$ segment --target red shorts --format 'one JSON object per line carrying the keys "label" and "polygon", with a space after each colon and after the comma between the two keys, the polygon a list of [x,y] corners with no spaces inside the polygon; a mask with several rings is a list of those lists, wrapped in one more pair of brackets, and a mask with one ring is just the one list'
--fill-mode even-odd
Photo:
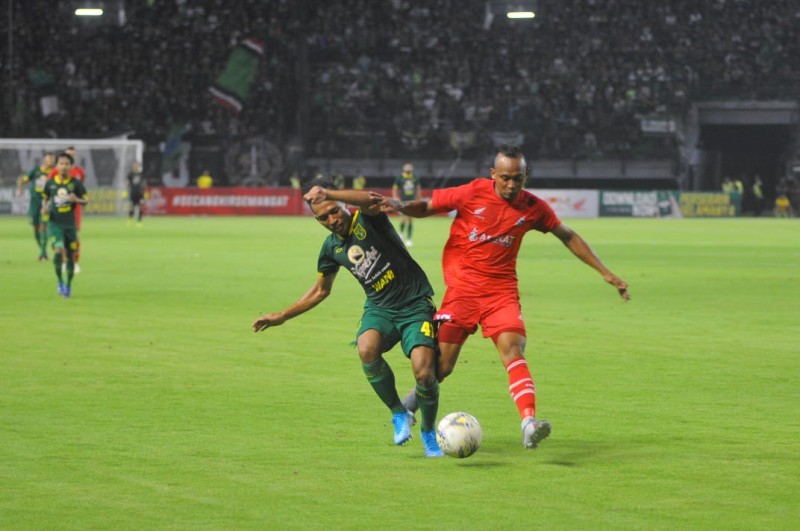
{"label": "red shorts", "polygon": [[527,335],[521,311],[518,292],[509,292],[493,294],[483,294],[467,293],[463,290],[447,289],[445,296],[438,311],[433,318],[439,323],[450,322],[465,330],[470,334],[474,333],[480,324],[483,337],[491,337],[495,339],[501,332],[512,332],[525,336]]}
{"label": "red shorts", "polygon": [[78,204],[77,203],[75,210],[75,215],[76,229],[80,231],[81,225],[81,219],[82,205]]}

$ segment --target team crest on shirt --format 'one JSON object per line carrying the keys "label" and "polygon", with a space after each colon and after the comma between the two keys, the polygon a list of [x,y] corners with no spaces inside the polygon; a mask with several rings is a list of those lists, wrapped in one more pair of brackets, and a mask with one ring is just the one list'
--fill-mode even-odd
{"label": "team crest on shirt", "polygon": [[359,225],[358,222],[354,228],[353,233],[356,238],[363,241],[366,237],[367,233],[366,234],[366,229],[360,224]]}

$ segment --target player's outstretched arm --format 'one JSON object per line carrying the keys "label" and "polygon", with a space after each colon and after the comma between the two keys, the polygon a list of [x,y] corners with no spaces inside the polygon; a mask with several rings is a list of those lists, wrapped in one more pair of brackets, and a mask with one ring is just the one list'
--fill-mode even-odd
{"label": "player's outstretched arm", "polygon": [[572,253],[588,265],[596,270],[603,276],[604,280],[615,287],[624,301],[630,300],[630,296],[628,292],[628,284],[609,270],[582,237],[565,225],[561,224],[552,231]]}
{"label": "player's outstretched arm", "polygon": [[299,300],[280,312],[265,314],[256,319],[252,324],[252,328],[254,332],[262,331],[272,326],[279,326],[283,324],[287,321],[310,310],[316,306],[329,296],[336,274],[334,273],[327,275],[320,275],[317,281]]}
{"label": "player's outstretched arm", "polygon": [[395,212],[399,212],[408,216],[416,218],[421,218],[431,216],[437,212],[433,209],[429,200],[423,199],[404,201],[392,198],[384,197],[382,201],[381,206],[384,211]]}
{"label": "player's outstretched arm", "polygon": [[320,186],[313,186],[304,196],[304,200],[315,204],[325,201],[339,201],[353,205],[360,208],[366,212],[376,214],[380,211],[380,199],[376,195],[368,191],[352,190],[327,189]]}

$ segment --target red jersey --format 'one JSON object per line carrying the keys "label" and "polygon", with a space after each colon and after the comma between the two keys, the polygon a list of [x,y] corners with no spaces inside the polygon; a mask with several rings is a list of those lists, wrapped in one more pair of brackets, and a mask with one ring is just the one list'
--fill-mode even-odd
{"label": "red jersey", "polygon": [[[80,166],[74,166],[70,171],[69,176],[78,180],[83,183],[85,179],[85,170]],[[48,178],[52,178],[56,176],[58,171],[55,167],[50,173]]]}
{"label": "red jersey", "polygon": [[451,226],[449,238],[445,246],[442,259],[445,285],[449,288],[465,288],[475,292],[517,291],[516,261],[523,236],[532,229],[546,234],[562,223],[548,203],[524,189],[511,204],[498,196],[492,179],[480,178],[462,186],[433,190],[431,204],[432,208],[441,212],[456,210],[457,214]]}

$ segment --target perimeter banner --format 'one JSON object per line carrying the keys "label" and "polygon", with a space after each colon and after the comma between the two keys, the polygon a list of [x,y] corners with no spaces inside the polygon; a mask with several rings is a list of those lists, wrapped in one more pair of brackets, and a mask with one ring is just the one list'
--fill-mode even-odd
{"label": "perimeter banner", "polygon": [[243,187],[207,189],[185,188],[151,187],[143,211],[145,215],[296,215],[303,214],[306,208],[299,190],[288,188],[249,188]]}
{"label": "perimeter banner", "polygon": [[741,214],[741,193],[702,192],[654,191],[600,191],[600,216],[664,217],[735,217]]}
{"label": "perimeter banner", "polygon": [[599,191],[595,190],[583,190],[579,189],[571,190],[547,189],[529,189],[528,191],[539,197],[548,203],[553,209],[559,218],[595,218],[599,216]]}

